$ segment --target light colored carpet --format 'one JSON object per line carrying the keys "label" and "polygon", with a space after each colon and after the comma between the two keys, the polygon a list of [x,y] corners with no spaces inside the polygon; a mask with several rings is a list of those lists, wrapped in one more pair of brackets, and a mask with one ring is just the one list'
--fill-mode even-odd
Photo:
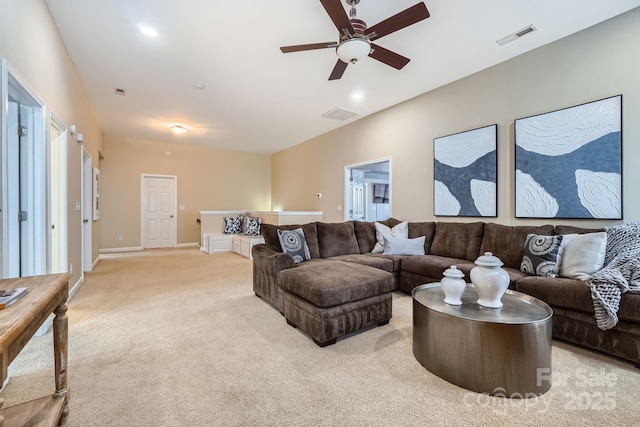
{"label": "light colored carpet", "polygon": [[[555,341],[553,348],[554,385],[548,393],[535,399],[513,400],[480,395],[452,385],[426,371],[412,355],[412,297],[399,293],[394,294],[392,320],[388,325],[367,330],[339,340],[337,344],[321,349],[299,330],[288,326],[281,315],[252,292],[251,261],[234,254],[206,255],[194,249],[155,250],[110,257],[101,261],[69,305],[70,336],[69,367],[71,394],[69,426],[211,426],[215,425],[348,426],[477,425],[501,426],[578,425],[639,426],[637,395],[640,384],[640,370],[616,359]],[[32,340],[11,367],[11,380],[3,395],[9,405],[53,392],[52,332]]]}

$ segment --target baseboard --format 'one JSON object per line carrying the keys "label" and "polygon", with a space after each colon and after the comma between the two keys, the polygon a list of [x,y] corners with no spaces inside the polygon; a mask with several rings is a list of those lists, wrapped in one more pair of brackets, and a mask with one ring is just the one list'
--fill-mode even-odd
{"label": "baseboard", "polygon": [[198,242],[195,242],[191,243],[187,243],[177,244],[176,248],[194,247],[200,247],[200,245]]}
{"label": "baseboard", "polygon": [[124,252],[141,251],[145,249],[142,247],[124,247],[122,248],[103,248],[99,250],[99,253],[111,253]]}
{"label": "baseboard", "polygon": [[98,265],[101,260],[100,256],[98,256],[94,261],[92,264],[91,269],[91,271],[93,271],[97,265]]}
{"label": "baseboard", "polygon": [[71,300],[80,288],[81,286],[84,282],[84,273],[78,280],[75,284],[72,285],[70,290],[69,291],[69,296],[68,301],[72,301]]}

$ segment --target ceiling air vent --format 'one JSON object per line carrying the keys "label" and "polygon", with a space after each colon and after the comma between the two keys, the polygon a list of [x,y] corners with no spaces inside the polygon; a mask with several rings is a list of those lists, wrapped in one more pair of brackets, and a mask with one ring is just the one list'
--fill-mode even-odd
{"label": "ceiling air vent", "polygon": [[322,113],[322,117],[342,121],[349,119],[359,114],[359,113],[354,112],[340,108],[336,108],[332,110],[323,114]]}
{"label": "ceiling air vent", "polygon": [[524,36],[525,35],[537,30],[535,26],[531,25],[530,25],[526,27],[501,39],[496,41],[499,45],[504,45],[519,38]]}

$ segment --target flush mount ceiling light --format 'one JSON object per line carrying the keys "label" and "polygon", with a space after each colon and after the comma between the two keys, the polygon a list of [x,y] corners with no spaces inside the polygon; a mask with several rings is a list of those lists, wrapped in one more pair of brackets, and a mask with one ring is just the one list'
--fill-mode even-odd
{"label": "flush mount ceiling light", "polygon": [[145,35],[151,37],[157,37],[158,35],[158,31],[153,28],[147,25],[142,23],[138,23],[137,25],[140,31]]}
{"label": "flush mount ceiling light", "polygon": [[181,135],[187,133],[188,131],[188,129],[182,125],[176,124],[177,125],[172,125],[170,128],[171,132],[172,132],[177,135]]}

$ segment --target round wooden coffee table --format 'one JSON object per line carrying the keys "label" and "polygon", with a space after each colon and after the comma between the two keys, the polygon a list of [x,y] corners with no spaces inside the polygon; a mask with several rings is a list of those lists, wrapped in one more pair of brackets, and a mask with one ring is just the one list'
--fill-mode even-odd
{"label": "round wooden coffee table", "polygon": [[502,299],[503,308],[487,308],[477,304],[478,294],[471,284],[467,285],[462,297],[463,305],[455,306],[444,303],[444,293],[439,283],[421,285],[413,290],[413,353],[417,360],[429,371],[449,382],[476,392],[511,398],[528,398],[543,394],[551,388],[551,327],[552,309],[545,303],[533,297],[514,291],[507,291]]}

